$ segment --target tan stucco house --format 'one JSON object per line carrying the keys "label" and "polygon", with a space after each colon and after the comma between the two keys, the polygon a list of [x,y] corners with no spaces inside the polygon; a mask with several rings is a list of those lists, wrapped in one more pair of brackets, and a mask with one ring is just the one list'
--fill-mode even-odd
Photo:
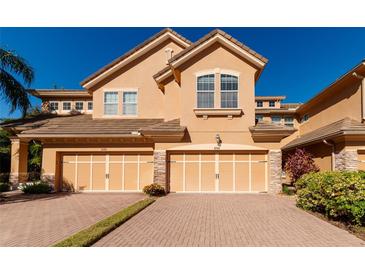
{"label": "tan stucco house", "polygon": [[2,126],[13,133],[12,144],[11,181],[15,185],[27,179],[27,145],[30,140],[40,140],[43,145],[42,176],[58,190],[71,189],[78,191],[141,191],[144,186],[153,182],[161,183],[169,192],[263,192],[276,193],[281,190],[282,170],[282,158],[298,147],[306,147],[322,170],[365,169],[365,80],[365,63],[362,62],[306,103],[302,104],[282,103],[286,96],[255,96],[255,85],[269,60],[222,31],[215,30],[193,43],[170,29],[165,29],[99,70],[81,82],[82,90],[31,90],[32,94],[42,99],[44,114],[36,117],[3,124]]}

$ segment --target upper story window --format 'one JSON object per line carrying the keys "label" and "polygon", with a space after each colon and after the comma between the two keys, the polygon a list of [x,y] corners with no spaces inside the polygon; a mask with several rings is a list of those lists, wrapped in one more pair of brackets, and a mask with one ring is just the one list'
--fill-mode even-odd
{"label": "upper story window", "polygon": [[275,101],[269,101],[269,107],[275,107]]}
{"label": "upper story window", "polygon": [[273,116],[271,117],[272,123],[280,124],[281,122],[281,117],[279,116]]}
{"label": "upper story window", "polygon": [[123,115],[137,115],[137,92],[133,91],[127,91],[123,92]]}
{"label": "upper story window", "polygon": [[93,110],[93,102],[88,102],[88,106],[87,104],[88,108],[86,108],[90,111]]}
{"label": "upper story window", "polygon": [[309,116],[310,115],[306,114],[302,117],[301,122],[301,123],[306,122],[309,118]]}
{"label": "upper story window", "polygon": [[256,118],[256,122],[264,121],[263,120],[263,115],[256,115],[255,120]]}
{"label": "upper story window", "polygon": [[197,108],[214,108],[214,92],[215,86],[214,81],[215,83],[215,78],[214,74],[207,74],[209,75],[205,75],[197,77]]}
{"label": "upper story window", "polygon": [[284,117],[284,124],[285,126],[294,127],[294,121],[293,117]]}
{"label": "upper story window", "polygon": [[256,103],[257,107],[263,107],[263,101],[257,101]]}
{"label": "upper story window", "polygon": [[76,102],[75,105],[75,109],[78,111],[82,111],[83,109],[83,102]]}
{"label": "upper story window", "polygon": [[66,111],[70,111],[71,109],[71,102],[63,102],[63,110]]}
{"label": "upper story window", "polygon": [[237,108],[238,104],[238,77],[236,76],[225,74],[221,74],[221,108]]}
{"label": "upper story window", "polygon": [[104,114],[107,115],[117,115],[118,113],[118,92],[105,92],[104,95]]}
{"label": "upper story window", "polygon": [[58,102],[50,102],[50,110],[53,111],[57,111],[58,109]]}

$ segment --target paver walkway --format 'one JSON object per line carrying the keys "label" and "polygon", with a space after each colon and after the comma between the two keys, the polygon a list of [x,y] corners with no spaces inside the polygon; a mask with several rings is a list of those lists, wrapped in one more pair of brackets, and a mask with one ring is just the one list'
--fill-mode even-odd
{"label": "paver walkway", "polygon": [[365,242],[347,232],[295,207],[294,201],[284,197],[261,194],[171,194],[160,199],[95,244],[95,246],[365,246]]}
{"label": "paver walkway", "polygon": [[129,205],[144,198],[144,195],[139,193],[128,194],[114,193],[84,193],[80,194],[53,194],[30,196],[24,195],[13,197],[0,202],[0,246],[48,246],[82,229],[87,227]]}

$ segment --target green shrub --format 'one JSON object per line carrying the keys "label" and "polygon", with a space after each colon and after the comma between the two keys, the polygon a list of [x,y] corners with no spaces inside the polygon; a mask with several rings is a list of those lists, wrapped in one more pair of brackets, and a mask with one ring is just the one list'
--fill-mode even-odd
{"label": "green shrub", "polygon": [[49,193],[52,191],[52,187],[46,182],[38,181],[39,182],[34,182],[22,184],[19,188],[21,190],[25,193],[28,194],[38,194]]}
{"label": "green shrub", "polygon": [[5,192],[10,190],[10,185],[11,184],[7,183],[0,182],[0,192]]}
{"label": "green shrub", "polygon": [[302,176],[295,184],[297,191],[297,206],[298,206],[304,209],[322,213],[328,217],[337,220],[359,225],[365,225],[365,184],[364,173],[358,172],[320,172],[318,173],[312,173]]}
{"label": "green shrub", "polygon": [[156,183],[152,183],[154,184],[147,185],[143,188],[143,192],[151,196],[162,196],[166,194],[165,189],[163,187]]}

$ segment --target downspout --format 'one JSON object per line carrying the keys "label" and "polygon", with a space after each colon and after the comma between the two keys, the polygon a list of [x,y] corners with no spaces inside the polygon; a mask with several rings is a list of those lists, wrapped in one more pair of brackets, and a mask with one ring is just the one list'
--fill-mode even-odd
{"label": "downspout", "polygon": [[362,80],[361,83],[361,111],[362,115],[361,120],[363,123],[365,120],[365,77],[355,72],[354,71],[352,75],[358,79]]}
{"label": "downspout", "polygon": [[323,142],[325,145],[333,147],[332,148],[331,163],[331,170],[334,171],[335,171],[335,144],[333,142],[329,141],[328,141],[324,139]]}

